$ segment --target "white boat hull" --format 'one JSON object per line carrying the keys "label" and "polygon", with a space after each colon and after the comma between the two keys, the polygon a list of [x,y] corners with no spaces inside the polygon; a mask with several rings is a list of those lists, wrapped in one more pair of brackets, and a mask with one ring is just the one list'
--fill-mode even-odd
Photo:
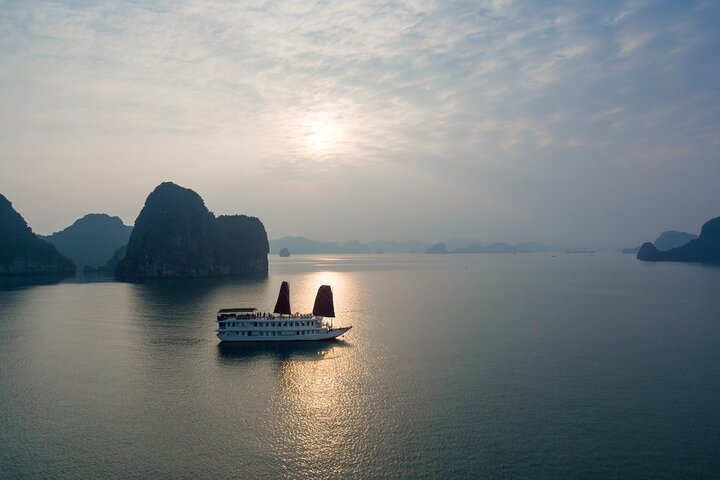
{"label": "white boat hull", "polygon": [[223,331],[217,331],[217,337],[223,342],[269,342],[292,341],[298,342],[315,341],[330,340],[335,339],[348,331],[351,327],[337,328],[329,329],[321,333],[300,336],[287,332],[277,335],[255,336],[241,336],[231,332]]}

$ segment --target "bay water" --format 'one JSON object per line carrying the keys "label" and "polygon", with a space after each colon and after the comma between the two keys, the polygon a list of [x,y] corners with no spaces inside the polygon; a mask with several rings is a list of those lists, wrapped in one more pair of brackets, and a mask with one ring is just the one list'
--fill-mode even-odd
{"label": "bay water", "polygon": [[[720,267],[676,263],[648,264],[620,254],[426,255],[298,255],[287,258],[272,257],[268,277],[120,282],[99,275],[30,283],[19,279],[0,279],[0,478],[313,478],[517,478],[540,479],[571,478],[720,478]],[[289,281],[293,311],[310,312],[319,285],[333,286],[338,326],[353,325],[342,341],[243,345],[220,344],[214,334],[217,309],[250,306],[271,310],[282,280]]]}

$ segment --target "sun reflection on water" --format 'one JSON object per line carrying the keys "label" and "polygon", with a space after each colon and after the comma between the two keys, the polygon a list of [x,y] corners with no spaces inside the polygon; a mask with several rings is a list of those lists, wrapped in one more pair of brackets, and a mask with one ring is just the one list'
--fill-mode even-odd
{"label": "sun reflection on water", "polygon": [[353,444],[366,435],[368,417],[363,414],[363,403],[359,402],[354,388],[356,376],[364,374],[362,367],[351,363],[347,344],[336,343],[317,361],[286,361],[281,364],[276,392],[268,407],[268,414],[278,416],[280,421],[273,422],[274,438],[287,440],[274,445],[277,456],[291,472],[298,468],[322,477],[331,477],[340,472],[338,465],[343,464],[347,467]]}

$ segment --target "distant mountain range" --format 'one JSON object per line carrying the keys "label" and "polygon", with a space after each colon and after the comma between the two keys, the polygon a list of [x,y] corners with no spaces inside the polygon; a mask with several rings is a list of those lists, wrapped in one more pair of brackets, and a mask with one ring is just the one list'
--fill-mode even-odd
{"label": "distant mountain range", "polygon": [[[674,230],[669,230],[660,234],[653,244],[659,251],[667,251],[679,247],[688,243],[692,240],[697,239],[697,235],[685,232],[681,232]],[[625,254],[637,254],[641,247],[628,248],[624,248],[621,252]]]}
{"label": "distant mountain range", "polygon": [[290,254],[317,254],[366,253],[380,252],[389,253],[412,253],[425,250],[429,244],[422,242],[408,242],[378,241],[363,243],[358,241],[338,242],[331,242],[319,240],[311,240],[305,237],[299,236],[287,236],[269,241],[271,254],[277,254],[283,249],[287,249]]}
{"label": "distant mountain range", "polygon": [[660,250],[657,246],[649,242],[643,244],[637,254],[637,259],[645,261],[669,261],[690,262],[713,263],[720,263],[720,216],[706,222],[702,227],[700,236],[680,246],[664,251]]}
{"label": "distant mountain range", "polygon": [[652,244],[660,251],[668,251],[672,249],[680,247],[698,238],[698,236],[690,233],[671,230],[662,233]]}
{"label": "distant mountain range", "polygon": [[106,214],[99,214],[93,213],[79,219],[70,226],[61,231],[42,238],[51,243],[64,255],[73,260],[78,269],[97,269],[105,264],[121,246],[126,245],[133,228],[124,224],[119,217],[112,217]]}
{"label": "distant mountain range", "polygon": [[[286,236],[269,242],[262,222],[257,218],[240,215],[214,217],[197,193],[166,181],[157,187],[148,197],[133,227],[124,225],[120,218],[102,214],[88,214],[61,231],[45,237],[35,235],[22,217],[5,197],[0,194],[0,274],[24,274],[73,273],[77,267],[87,270],[106,270],[124,278],[187,277],[226,275],[241,273],[268,273],[267,254],[283,252],[283,257],[293,254],[390,253],[417,253],[442,254],[568,252],[592,250],[584,247],[550,246],[532,242],[512,244],[501,242],[485,244],[472,240],[456,238],[432,245],[419,241],[334,242],[310,239],[300,236]],[[700,236],[672,230],[664,232],[653,243],[646,243],[637,249],[623,249],[624,254],[637,251],[637,259],[648,261],[720,262],[720,216],[704,224]]]}
{"label": "distant mountain range", "polygon": [[76,268],[74,262],[57,251],[55,246],[43,240],[33,233],[22,216],[13,207],[9,200],[0,194],[0,275],[28,275],[74,273]]}
{"label": "distant mountain range", "polygon": [[497,242],[487,245],[483,245],[475,243],[463,248],[448,249],[444,243],[438,243],[428,248],[425,253],[432,254],[446,254],[489,253],[532,253],[554,251],[558,250],[541,244],[530,242],[516,244],[512,245],[505,242]]}
{"label": "distant mountain range", "polygon": [[275,255],[285,248],[292,254],[351,254],[358,253],[362,254],[375,253],[522,253],[558,251],[565,251],[569,247],[563,246],[549,246],[533,242],[510,244],[503,242],[497,242],[489,244],[482,244],[476,241],[455,238],[444,242],[432,245],[426,242],[416,241],[401,242],[389,241],[375,241],[364,243],[358,241],[334,242],[311,240],[305,237],[286,236],[275,240],[270,240],[270,252]]}

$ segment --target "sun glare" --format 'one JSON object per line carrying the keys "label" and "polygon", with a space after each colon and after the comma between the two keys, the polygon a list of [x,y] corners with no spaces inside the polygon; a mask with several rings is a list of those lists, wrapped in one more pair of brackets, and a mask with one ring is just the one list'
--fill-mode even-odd
{"label": "sun glare", "polygon": [[309,125],[306,137],[307,146],[312,150],[319,151],[326,151],[336,146],[341,136],[341,130],[335,125],[324,122],[314,122]]}

